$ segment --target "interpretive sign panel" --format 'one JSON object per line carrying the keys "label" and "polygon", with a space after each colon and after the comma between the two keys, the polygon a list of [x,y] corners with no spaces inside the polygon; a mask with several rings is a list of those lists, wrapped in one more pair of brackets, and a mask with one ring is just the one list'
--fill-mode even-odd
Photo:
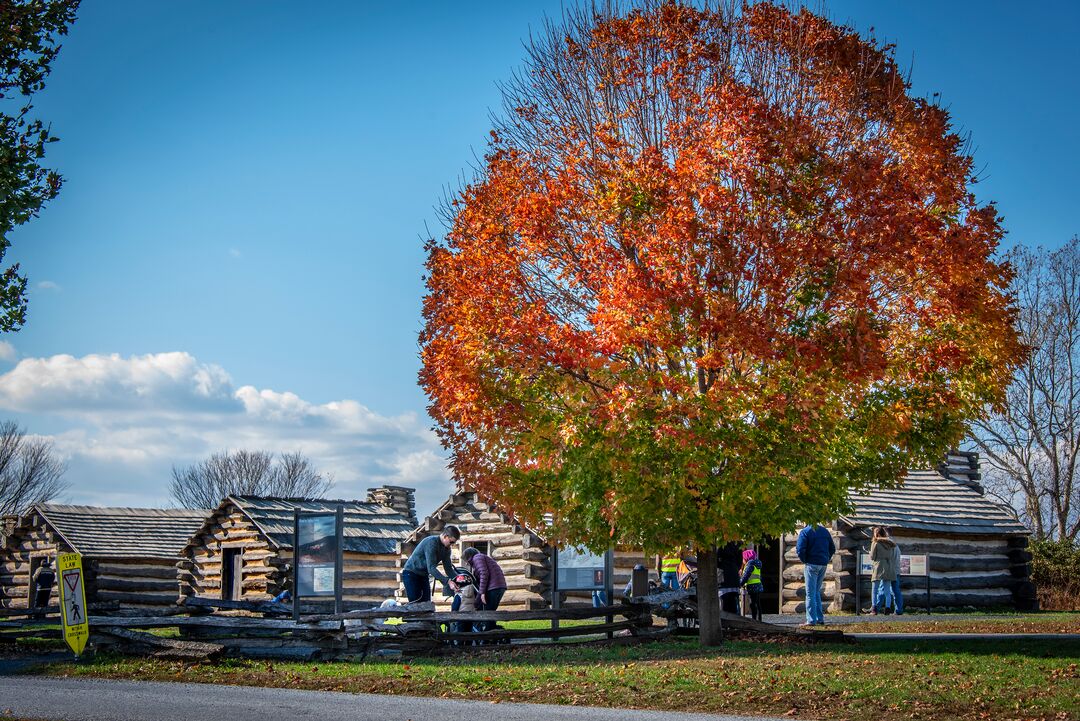
{"label": "interpretive sign panel", "polygon": [[[903,576],[924,576],[928,575],[928,556],[924,554],[922,555],[901,555],[899,574]],[[859,553],[859,567],[858,571],[859,575],[864,575],[868,576],[872,575],[873,567],[869,554],[865,553]]]}
{"label": "interpretive sign panel", "polygon": [[606,588],[607,582],[606,575],[608,566],[605,554],[597,555],[583,548],[568,547],[558,549],[557,560],[557,589],[561,591],[572,590],[601,590]]}
{"label": "interpretive sign panel", "polygon": [[333,596],[335,592],[337,545],[336,514],[313,515],[301,514],[299,518],[299,532],[296,548],[297,596]]}
{"label": "interpretive sign panel", "polygon": [[334,598],[335,613],[341,610],[343,580],[342,570],[343,562],[343,542],[344,508],[339,505],[335,512],[305,512],[298,509],[294,513],[293,618],[299,618],[300,599],[306,597]]}

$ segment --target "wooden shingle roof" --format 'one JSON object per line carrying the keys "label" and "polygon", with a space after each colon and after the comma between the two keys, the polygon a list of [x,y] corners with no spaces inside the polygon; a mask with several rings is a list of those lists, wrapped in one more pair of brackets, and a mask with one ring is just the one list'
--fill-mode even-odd
{"label": "wooden shingle roof", "polygon": [[77,552],[87,556],[172,559],[177,557],[192,534],[199,530],[210,511],[183,509],[157,509],[49,504],[39,504],[32,509]]}
{"label": "wooden shingle roof", "polygon": [[398,554],[400,542],[413,530],[413,525],[405,515],[381,504],[360,502],[313,499],[296,499],[248,496],[230,496],[225,502],[235,504],[254,523],[273,545],[279,548],[292,548],[294,529],[294,509],[307,513],[316,512],[334,513],[338,505],[344,506],[344,519],[343,538],[345,551],[372,554]]}
{"label": "wooden shingle roof", "polygon": [[851,525],[859,527],[882,526],[948,534],[997,535],[1028,535],[1028,531],[1007,509],[989,500],[970,483],[946,477],[937,471],[912,471],[907,473],[902,486],[894,489],[876,489],[849,497],[856,510],[840,519]]}

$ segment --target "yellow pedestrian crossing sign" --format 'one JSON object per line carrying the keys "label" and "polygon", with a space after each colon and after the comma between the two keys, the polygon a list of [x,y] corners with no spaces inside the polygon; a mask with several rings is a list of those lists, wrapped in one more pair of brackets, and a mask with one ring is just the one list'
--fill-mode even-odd
{"label": "yellow pedestrian crossing sign", "polygon": [[81,654],[88,640],[89,630],[86,613],[84,577],[80,554],[71,553],[58,555],[58,566],[61,615],[65,641],[77,656]]}

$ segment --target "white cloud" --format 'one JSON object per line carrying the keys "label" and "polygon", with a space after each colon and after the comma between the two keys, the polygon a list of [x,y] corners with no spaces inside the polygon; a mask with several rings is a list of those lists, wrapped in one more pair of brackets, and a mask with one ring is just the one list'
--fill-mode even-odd
{"label": "white cloud", "polygon": [[13,345],[5,341],[0,341],[0,360],[11,362],[15,360],[19,355]]}
{"label": "white cloud", "polygon": [[236,248],[230,248],[228,252],[232,258],[241,258],[242,254],[240,250]]}
{"label": "white cloud", "polygon": [[200,363],[188,353],[173,352],[123,358],[118,355],[89,355],[79,358],[68,355],[58,355],[47,358],[26,358],[10,371],[0,376],[0,408],[21,412],[55,413],[67,416],[90,415],[99,418],[103,413],[134,412],[159,415],[180,412],[239,410],[241,405],[234,395],[228,374],[218,366]]}
{"label": "white cloud", "polygon": [[62,290],[61,286],[57,283],[53,281],[49,280],[45,280],[37,283],[36,287],[40,290],[50,290],[58,292]]}
{"label": "white cloud", "polygon": [[334,496],[363,499],[369,487],[386,483],[417,487],[417,511],[422,516],[444,500],[451,489],[443,452],[425,420],[408,413],[397,416],[381,416],[353,399],[319,404],[307,401],[295,394],[245,385],[237,388],[222,367],[201,362],[186,352],[171,352],[139,356],[99,355],[26,358],[0,377],[0,409],[62,422],[69,428],[51,435],[57,450],[68,458],[71,495],[78,502],[159,505],[166,504],[170,467],[186,465],[223,449],[261,449],[277,452],[301,451],[335,479]]}

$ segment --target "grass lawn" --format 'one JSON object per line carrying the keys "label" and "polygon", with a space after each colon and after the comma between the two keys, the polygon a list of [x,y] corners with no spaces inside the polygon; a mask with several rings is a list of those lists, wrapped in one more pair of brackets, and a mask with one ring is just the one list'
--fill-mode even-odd
{"label": "grass lawn", "polygon": [[863,623],[849,623],[833,626],[846,632],[897,633],[1045,633],[1080,634],[1080,612],[1045,612],[1041,613],[988,615],[975,618],[953,617],[946,615],[933,615],[919,614],[913,617],[909,615],[905,620],[879,620]]}
{"label": "grass lawn", "polygon": [[730,640],[720,649],[702,650],[691,640],[671,640],[648,644],[618,646],[587,644],[540,647],[501,647],[465,655],[423,659],[320,663],[236,661],[196,665],[105,656],[77,664],[58,664],[45,669],[51,674],[251,685],[510,701],[773,715],[806,718],[898,721],[902,719],[1080,719],[1080,638],[1058,642],[971,640],[919,643],[907,641],[873,641],[836,645]]}

